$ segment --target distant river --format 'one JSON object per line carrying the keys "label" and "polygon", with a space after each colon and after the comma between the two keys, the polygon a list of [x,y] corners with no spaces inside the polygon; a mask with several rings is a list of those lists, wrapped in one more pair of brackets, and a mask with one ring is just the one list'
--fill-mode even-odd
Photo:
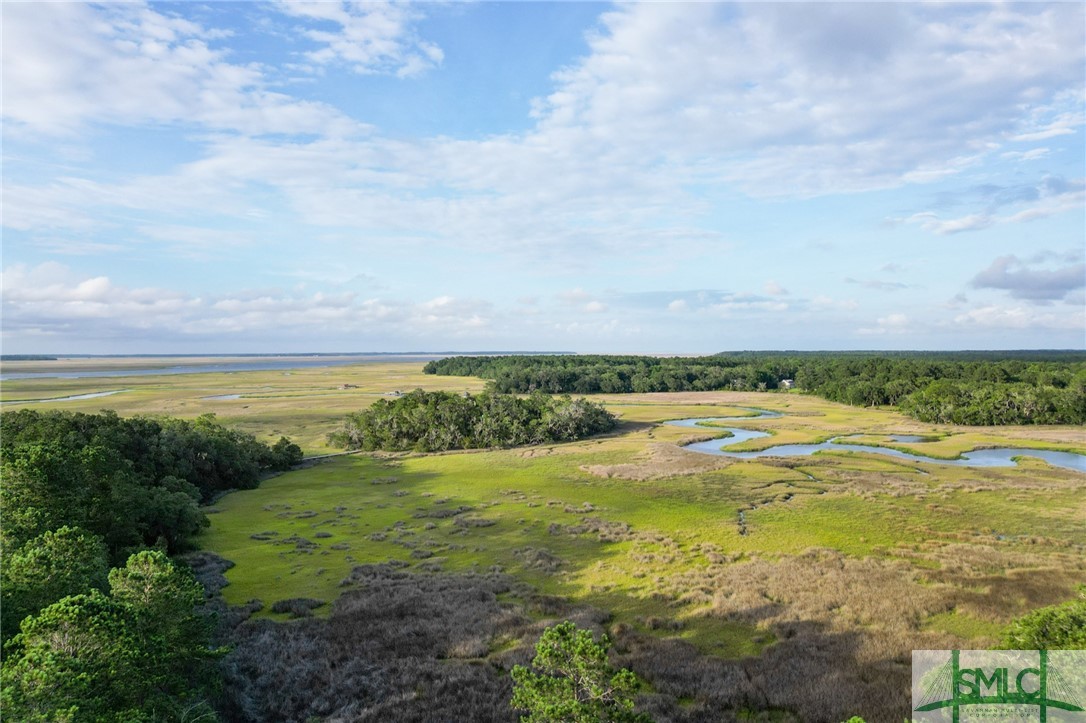
{"label": "distant river", "polygon": [[430,355],[408,356],[389,355],[385,356],[360,356],[352,359],[334,358],[324,359],[302,358],[297,359],[281,358],[261,360],[255,359],[246,361],[151,367],[133,367],[104,370],[80,370],[0,373],[0,381],[40,378],[63,378],[67,379],[210,373],[287,370],[320,367],[327,367],[385,362],[420,362],[444,358],[445,355]]}
{"label": "distant river", "polygon": [[911,461],[955,466],[996,467],[1015,466],[1014,457],[1026,456],[1039,458],[1054,466],[1086,472],[1086,455],[1065,452],[1024,448],[1003,448],[981,449],[962,454],[958,459],[942,459],[913,454],[889,448],[847,443],[839,441],[848,437],[836,437],[820,444],[793,444],[779,445],[755,452],[729,452],[726,448],[753,439],[771,436],[764,432],[729,427],[703,426],[698,423],[709,422],[749,420],[781,416],[780,414],[763,410],[753,410],[761,413],[755,416],[695,418],[668,421],[667,425],[729,431],[733,436],[723,439],[715,439],[686,445],[684,449],[702,453],[744,459],[765,457],[808,456],[822,450],[874,453]]}
{"label": "distant river", "polygon": [[0,404],[17,404],[40,403],[49,403],[74,401],[99,398],[118,394],[129,390],[116,390],[110,391],[91,393],[61,397],[39,399],[11,400],[0,402]]}

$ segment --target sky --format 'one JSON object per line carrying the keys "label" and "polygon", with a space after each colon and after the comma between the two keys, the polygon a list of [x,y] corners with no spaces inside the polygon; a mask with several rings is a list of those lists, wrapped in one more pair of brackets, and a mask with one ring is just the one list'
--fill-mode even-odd
{"label": "sky", "polygon": [[523,350],[634,353],[702,353],[749,349],[998,349],[1086,347],[1086,6],[1082,3],[534,3],[204,2],[107,4],[3,1],[2,348],[5,354],[119,354]]}

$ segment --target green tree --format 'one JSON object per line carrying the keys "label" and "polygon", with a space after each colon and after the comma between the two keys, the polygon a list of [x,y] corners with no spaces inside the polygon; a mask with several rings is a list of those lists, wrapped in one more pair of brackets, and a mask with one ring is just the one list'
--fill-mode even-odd
{"label": "green tree", "polygon": [[271,446],[271,450],[269,466],[275,470],[287,470],[300,463],[303,459],[303,452],[299,445],[292,442],[289,438],[281,436],[279,440]]}
{"label": "green tree", "polygon": [[632,697],[638,686],[636,676],[627,669],[613,670],[606,655],[611,643],[605,634],[597,643],[590,631],[579,629],[571,622],[565,621],[546,630],[537,644],[532,665],[538,672],[524,666],[515,666],[512,671],[514,686],[512,707],[529,712],[522,720],[528,723],[572,723],[645,722],[650,720],[646,715],[634,713]]}
{"label": "green tree", "polygon": [[199,712],[203,721],[215,719],[203,699],[214,674],[213,663],[219,652],[208,647],[209,622],[193,608],[202,600],[202,590],[188,572],[174,566],[162,551],[149,551],[130,556],[127,566],[109,573],[110,595],[95,590],[87,594],[65,597],[22,622],[21,631],[5,647],[5,663],[0,674],[0,704],[7,719],[23,721],[119,722],[178,720]]}
{"label": "green tree", "polygon": [[125,610],[98,590],[88,594],[66,597],[23,621],[22,630],[5,648],[5,664],[0,672],[0,703],[6,718],[34,723],[50,721],[119,721],[126,718],[140,720],[128,709],[115,681],[132,679],[133,647],[127,631]]}
{"label": "green tree", "polygon": [[1079,585],[1077,598],[1064,603],[1035,610],[1012,623],[1005,633],[1003,643],[1007,649],[1031,650],[1044,649],[1086,649],[1086,585]]}
{"label": "green tree", "polygon": [[190,691],[203,689],[214,681],[214,663],[220,652],[207,647],[211,632],[211,621],[195,609],[203,602],[203,589],[188,570],[176,567],[162,551],[144,551],[130,557],[125,567],[111,570],[109,576],[110,596],[129,610],[129,629],[140,652],[140,683],[142,690],[136,702],[142,708],[165,709],[186,698]]}
{"label": "green tree", "polygon": [[525,398],[489,391],[476,395],[457,395],[442,391],[430,392],[418,389],[395,400],[379,400],[366,410],[348,416],[339,430],[329,435],[329,442],[351,449],[428,452],[470,448],[571,441],[614,429],[618,419],[601,405],[584,399],[555,398],[538,391]]}
{"label": "green tree", "polygon": [[28,615],[32,615],[61,598],[106,588],[109,568],[107,550],[100,538],[81,529],[65,526],[32,539],[12,554],[5,554],[0,560],[0,590],[3,640],[7,640],[18,631],[19,623]]}

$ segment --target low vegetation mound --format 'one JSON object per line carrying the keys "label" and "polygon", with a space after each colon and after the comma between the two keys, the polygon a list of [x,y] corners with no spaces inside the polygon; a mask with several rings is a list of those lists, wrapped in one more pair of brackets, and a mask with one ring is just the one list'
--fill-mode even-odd
{"label": "low vegetation mound", "polygon": [[795,387],[832,401],[859,406],[897,405],[905,413],[925,422],[973,425],[1086,424],[1086,357],[1079,352],[919,352],[899,353],[827,352],[743,352],[701,357],[671,357],[576,355],[453,357],[427,363],[425,374],[473,376],[491,380],[493,390],[503,393],[632,393],[692,391],[763,391]]}
{"label": "low vegetation mound", "polygon": [[618,420],[601,405],[586,400],[535,393],[525,398],[488,392],[477,395],[427,392],[420,389],[393,400],[380,400],[368,409],[348,416],[339,430],[328,437],[330,443],[349,449],[427,452],[477,448],[502,447],[572,441],[615,429]]}

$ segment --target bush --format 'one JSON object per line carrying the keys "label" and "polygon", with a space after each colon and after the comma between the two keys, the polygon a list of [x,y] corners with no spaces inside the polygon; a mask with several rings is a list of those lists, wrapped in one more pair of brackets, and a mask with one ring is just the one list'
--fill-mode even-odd
{"label": "bush", "polygon": [[276,601],[272,606],[270,610],[274,613],[290,613],[294,618],[306,617],[310,617],[313,610],[327,604],[323,600],[308,598],[293,598]]}
{"label": "bush", "polygon": [[1036,610],[1013,622],[1005,633],[1003,642],[1007,649],[1029,650],[1050,649],[1086,649],[1086,585],[1080,585],[1077,598],[1065,603]]}

